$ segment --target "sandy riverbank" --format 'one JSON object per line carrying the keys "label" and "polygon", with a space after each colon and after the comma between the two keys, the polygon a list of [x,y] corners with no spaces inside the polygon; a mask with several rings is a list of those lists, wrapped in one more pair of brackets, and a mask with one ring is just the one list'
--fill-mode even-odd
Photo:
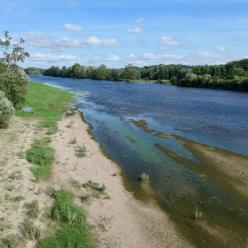
{"label": "sandy riverbank", "polygon": [[[190,247],[176,232],[173,225],[168,218],[165,213],[152,203],[146,205],[136,200],[124,187],[118,166],[102,154],[98,143],[91,138],[87,131],[88,125],[82,121],[80,114],[78,113],[73,116],[65,118],[59,123],[59,132],[54,136],[52,144],[55,150],[56,158],[56,162],[54,166],[52,184],[56,189],[62,186],[72,189],[77,197],[78,204],[82,206],[86,211],[88,220],[92,227],[97,247],[122,247],[128,248],[134,247],[136,248],[143,247],[151,248],[168,247],[172,248],[177,247]],[[75,187],[75,182],[82,184],[89,180],[105,185],[107,197],[102,197],[99,199],[93,199],[83,202],[79,199],[85,194],[85,189],[81,187]],[[75,154],[75,146],[85,146],[87,150],[87,156],[83,158],[78,158]],[[70,144],[73,139],[77,141],[75,145]]]}

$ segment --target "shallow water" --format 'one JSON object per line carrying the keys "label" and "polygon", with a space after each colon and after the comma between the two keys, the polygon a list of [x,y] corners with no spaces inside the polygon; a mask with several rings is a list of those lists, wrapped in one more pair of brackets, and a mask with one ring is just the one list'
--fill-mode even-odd
{"label": "shallow water", "polygon": [[[35,76],[33,80],[40,81],[65,88],[74,91],[78,99],[77,105],[84,115],[86,121],[92,125],[94,137],[101,143],[105,151],[110,157],[121,165],[128,182],[127,188],[134,192],[137,197],[142,199],[144,195],[136,178],[143,172],[149,174],[152,186],[161,205],[169,215],[183,235],[198,247],[246,247],[248,234],[248,210],[246,198],[236,193],[228,183],[217,178],[206,170],[208,164],[189,145],[185,145],[184,138],[189,144],[191,140],[211,146],[248,156],[248,94],[244,93],[216,90],[185,88],[165,85],[137,83],[69,79]],[[143,120],[147,123],[148,129],[140,127],[134,120]],[[154,135],[159,132],[165,135]]]}

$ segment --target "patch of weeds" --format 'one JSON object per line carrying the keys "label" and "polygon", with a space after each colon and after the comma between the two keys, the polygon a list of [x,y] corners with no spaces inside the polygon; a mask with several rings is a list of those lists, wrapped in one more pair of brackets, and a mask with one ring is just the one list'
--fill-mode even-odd
{"label": "patch of weeds", "polygon": [[9,179],[14,180],[18,180],[22,179],[22,175],[20,171],[16,171],[18,172],[13,172],[9,177]]}
{"label": "patch of weeds", "polygon": [[88,182],[83,184],[83,187],[89,189],[91,194],[92,197],[93,195],[93,197],[98,199],[99,198],[102,196],[106,196],[106,194],[105,189],[106,189],[104,184],[100,184],[95,182],[92,182],[90,179]]}
{"label": "patch of weeds", "polygon": [[37,200],[34,200],[29,203],[27,203],[24,205],[26,209],[26,213],[29,217],[33,218],[37,218],[40,212],[39,205]]}
{"label": "patch of weeds", "polygon": [[202,213],[199,209],[197,205],[196,205],[194,209],[194,220],[196,221],[202,218],[203,214]]}
{"label": "patch of weeds", "polygon": [[3,238],[1,238],[0,243],[0,247],[11,248],[15,248],[19,247],[24,244],[24,240],[23,239],[20,235],[16,234],[11,234]]}
{"label": "patch of weeds", "polygon": [[83,194],[80,198],[81,201],[84,202],[88,202],[90,200],[91,196],[90,194],[86,193],[87,194]]}
{"label": "patch of weeds", "polygon": [[76,142],[76,137],[75,137],[71,140],[70,140],[69,144],[73,144],[71,145],[76,144],[77,140]]}
{"label": "patch of weeds", "polygon": [[86,157],[87,153],[87,150],[85,146],[77,146],[75,149],[75,155],[79,158],[81,158]]}
{"label": "patch of weeds", "polygon": [[50,141],[51,143],[51,139],[46,137],[46,138],[41,139],[35,141],[30,149],[26,151],[26,157],[27,161],[35,165],[34,167],[33,165],[32,171],[37,178],[46,179],[50,178],[51,174],[51,167],[54,161],[54,153],[53,149],[49,146]]}
{"label": "patch of weeds", "polygon": [[60,228],[56,233],[52,235],[38,241],[37,248],[48,248],[52,247],[54,248],[67,247],[88,248],[92,247],[91,244],[91,237],[89,233],[88,226],[86,222],[85,217],[81,209],[74,204],[74,196],[71,192],[64,189],[55,192],[54,198],[55,197],[54,203],[51,210],[51,218],[57,222]]}
{"label": "patch of weeds", "polygon": [[19,202],[25,199],[23,196],[16,196],[14,197],[8,197],[8,200],[11,202]]}
{"label": "patch of weeds", "polygon": [[39,239],[40,235],[40,231],[38,227],[34,225],[33,221],[29,220],[30,219],[25,219],[23,224],[22,227],[22,231],[21,229],[23,236],[27,239],[32,240]]}
{"label": "patch of weeds", "polygon": [[147,174],[143,172],[138,178],[138,180],[144,182],[148,182],[150,180],[150,176]]}
{"label": "patch of weeds", "polygon": [[79,189],[81,186],[80,182],[79,182],[76,180],[72,179],[71,181],[71,185],[76,189]]}
{"label": "patch of weeds", "polygon": [[1,232],[7,229],[11,228],[11,225],[8,221],[7,223],[7,219],[6,221],[2,216],[0,219],[0,232]]}

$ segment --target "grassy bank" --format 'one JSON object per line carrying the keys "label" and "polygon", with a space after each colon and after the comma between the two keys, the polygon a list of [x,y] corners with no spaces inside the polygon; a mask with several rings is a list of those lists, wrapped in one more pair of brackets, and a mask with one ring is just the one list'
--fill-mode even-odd
{"label": "grassy bank", "polygon": [[31,112],[25,112],[21,109],[17,111],[17,115],[22,117],[29,118],[35,118],[41,120],[41,127],[47,129],[48,134],[54,134],[57,130],[57,122],[61,119],[64,112],[71,104],[75,102],[75,100],[70,92],[64,91],[64,90],[45,85],[40,83],[32,82],[29,86],[25,102],[19,108],[26,107],[31,107]]}
{"label": "grassy bank", "polygon": [[[57,130],[57,122],[62,118],[63,114],[68,107],[75,101],[72,94],[66,91],[56,88],[39,83],[32,82],[29,86],[25,102],[21,105],[19,110],[17,111],[17,115],[21,117],[28,118],[38,119],[40,122],[40,128],[44,128],[46,130],[46,134],[49,135],[54,134]],[[53,149],[49,146],[51,141],[50,137],[44,137],[40,139],[35,139],[30,149],[26,151],[26,158],[29,162],[33,164],[32,171],[36,178],[39,179],[48,180],[51,176],[52,166],[54,159],[54,153]],[[31,111],[27,112],[24,112],[21,107],[27,107]]]}
{"label": "grassy bank", "polygon": [[[49,209],[39,209],[38,201],[42,202],[43,200],[39,198],[39,192],[36,196],[38,200],[26,204],[28,210],[27,214],[33,218],[31,219],[26,218],[22,225],[22,232],[17,235],[8,236],[4,239],[0,239],[0,247],[15,247],[24,246],[28,240],[35,240],[36,246],[40,248],[61,247],[70,247],[87,248],[92,247],[92,239],[83,209],[82,209],[74,203],[74,194],[66,189],[61,189],[57,191],[53,190],[51,195],[47,194],[53,198],[53,204]],[[26,150],[26,160],[32,164],[31,170],[37,179],[47,180],[51,178],[52,174],[52,166],[55,160],[55,156],[54,151],[51,145],[52,138],[51,134],[53,134],[58,130],[57,123],[63,116],[65,110],[69,108],[75,100],[72,94],[63,90],[38,83],[33,82],[29,84],[26,100],[17,112],[18,116],[27,120],[35,120],[39,121],[38,128],[35,132],[30,131],[33,142],[28,150]],[[43,213],[46,212],[44,223],[52,223],[52,229],[49,225],[44,228],[40,228],[36,223]],[[30,112],[25,112],[21,109],[24,107],[30,108]]]}

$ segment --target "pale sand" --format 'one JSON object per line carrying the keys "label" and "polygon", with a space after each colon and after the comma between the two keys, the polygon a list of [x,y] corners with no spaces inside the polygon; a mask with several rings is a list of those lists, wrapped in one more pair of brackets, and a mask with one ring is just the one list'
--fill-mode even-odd
{"label": "pale sand", "polygon": [[[39,137],[42,133],[40,129],[37,130],[38,122],[34,120],[26,120],[16,117],[12,121],[8,129],[0,129],[0,238],[6,237],[9,235],[20,235],[21,230],[24,219],[28,217],[26,212],[25,203],[29,203],[33,200],[37,200],[42,211],[39,217],[34,222],[41,230],[46,228],[46,224],[41,220],[43,211],[44,209],[52,204],[52,199],[43,191],[41,184],[36,182],[35,178],[30,170],[31,166],[26,160],[25,155],[25,151],[29,149],[34,139]],[[28,248],[35,247],[35,241],[28,241],[24,246]],[[15,200],[15,197],[19,197],[19,200]]]}
{"label": "pale sand", "polygon": [[[139,248],[192,247],[176,232],[175,228],[167,216],[161,209],[151,202],[145,205],[134,198],[132,194],[127,191],[123,185],[123,181],[120,175],[120,167],[104,156],[99,147],[99,144],[91,138],[87,131],[88,125],[82,121],[80,114],[78,113],[73,116],[68,117],[59,122],[59,131],[53,138],[52,146],[55,150],[56,158],[56,162],[53,168],[53,178],[51,185],[56,188],[65,187],[73,190],[77,198],[77,203],[85,209],[88,223],[90,223],[97,247],[106,248],[104,247],[112,248],[116,247],[121,248]],[[77,189],[71,185],[72,180],[77,181],[81,184],[85,183],[89,180],[106,185],[107,199],[94,199],[86,203],[81,201],[80,198],[86,192],[82,186]],[[87,147],[87,157],[79,158],[75,157],[75,147],[78,145]],[[69,144],[75,137],[78,144]],[[117,172],[117,176],[112,175]]]}

